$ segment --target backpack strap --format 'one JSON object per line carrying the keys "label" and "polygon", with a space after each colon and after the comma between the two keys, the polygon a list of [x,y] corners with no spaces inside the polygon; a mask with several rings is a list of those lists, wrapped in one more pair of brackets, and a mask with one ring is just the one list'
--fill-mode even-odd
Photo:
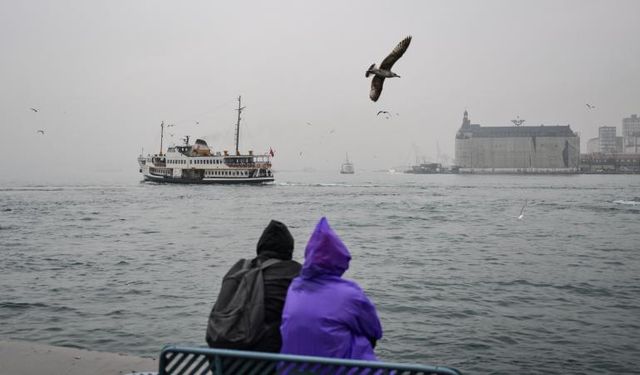
{"label": "backpack strap", "polygon": [[263,270],[272,265],[278,263],[282,261],[280,259],[270,258],[265,261],[261,263],[259,267]]}

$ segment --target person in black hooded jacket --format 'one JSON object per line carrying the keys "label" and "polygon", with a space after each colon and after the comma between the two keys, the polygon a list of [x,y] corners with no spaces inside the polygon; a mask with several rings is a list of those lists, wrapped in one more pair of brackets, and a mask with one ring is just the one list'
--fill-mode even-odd
{"label": "person in black hooded jacket", "polygon": [[[279,353],[282,343],[280,329],[283,309],[289,285],[293,279],[299,275],[302,266],[292,259],[294,240],[286,225],[276,220],[271,220],[263,232],[257,244],[257,255],[253,263],[260,262],[275,258],[281,261],[263,269],[265,317],[266,332],[254,346],[241,349],[246,350]],[[216,347],[207,333],[207,341],[209,346]]]}

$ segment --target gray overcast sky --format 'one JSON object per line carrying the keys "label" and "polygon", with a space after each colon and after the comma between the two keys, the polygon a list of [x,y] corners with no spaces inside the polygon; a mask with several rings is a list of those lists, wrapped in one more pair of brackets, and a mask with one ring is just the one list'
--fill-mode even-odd
{"label": "gray overcast sky", "polygon": [[[443,153],[454,156],[454,137],[465,108],[469,110],[472,122],[488,125],[507,125],[518,115],[530,124],[571,124],[584,141],[597,135],[597,126],[614,125],[620,129],[622,118],[640,110],[640,1],[514,1],[192,1],[72,0],[40,1],[0,0],[0,183],[68,181],[82,181],[86,178],[136,178],[138,153],[158,152],[160,120],[178,125],[168,131],[176,142],[184,134],[205,138],[214,149],[233,149],[236,97],[241,94],[246,107],[240,148],[262,152],[275,148],[274,169],[315,168],[337,171],[346,151],[359,169],[380,169],[414,162],[417,156],[434,159],[438,143]],[[380,62],[405,35],[413,35],[412,45],[393,69],[403,78],[388,80],[377,104],[368,99],[370,80],[363,76],[368,65]],[[400,114],[387,120],[375,115],[378,109]],[[588,111],[585,103],[595,104],[596,110]],[[35,131],[45,129],[44,137]]]}

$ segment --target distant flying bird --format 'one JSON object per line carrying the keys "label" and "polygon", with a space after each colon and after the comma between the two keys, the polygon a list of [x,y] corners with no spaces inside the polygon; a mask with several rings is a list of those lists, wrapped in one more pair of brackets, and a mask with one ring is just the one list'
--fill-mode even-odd
{"label": "distant flying bird", "polygon": [[331,129],[329,132],[329,134],[333,134],[335,131],[335,129]]}
{"label": "distant flying bird", "polygon": [[199,122],[197,121],[194,123],[197,125],[199,125]]}
{"label": "distant flying bird", "polygon": [[588,102],[586,105],[588,109],[594,109],[597,108],[593,105],[590,105]]}
{"label": "distant flying bird", "polygon": [[401,77],[390,70],[397,60],[401,58],[407,49],[411,41],[412,36],[408,36],[403,40],[402,40],[382,62],[379,68],[376,68],[376,63],[372,64],[366,72],[364,77],[368,77],[372,73],[374,76],[371,85],[370,98],[373,102],[377,101],[381,94],[385,77],[386,78]]}
{"label": "distant flying bird", "polygon": [[34,108],[30,108],[30,110],[32,110],[34,112],[38,112],[38,109]]}
{"label": "distant flying bird", "polygon": [[307,125],[312,126],[312,123],[310,122],[306,122]]}
{"label": "distant flying bird", "polygon": [[37,133],[43,134],[44,136],[45,132],[44,130],[43,130],[37,130]]}
{"label": "distant flying bird", "polygon": [[526,200],[522,208],[521,209],[520,215],[516,218],[519,220],[522,220],[524,216],[524,212],[527,205],[527,201]]}
{"label": "distant flying bird", "polygon": [[390,113],[387,111],[381,110],[377,112],[377,116],[379,116],[381,114],[386,114]]}

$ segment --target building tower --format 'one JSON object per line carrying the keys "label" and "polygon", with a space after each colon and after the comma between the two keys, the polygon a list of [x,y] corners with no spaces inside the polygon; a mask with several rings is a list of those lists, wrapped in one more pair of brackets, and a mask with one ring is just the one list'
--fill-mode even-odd
{"label": "building tower", "polygon": [[470,126],[470,121],[468,115],[468,111],[465,109],[463,117],[462,126],[462,128],[469,128]]}
{"label": "building tower", "polygon": [[623,153],[632,153],[637,154],[640,150],[640,117],[636,114],[634,114],[629,117],[623,119],[623,134],[624,140]]}

